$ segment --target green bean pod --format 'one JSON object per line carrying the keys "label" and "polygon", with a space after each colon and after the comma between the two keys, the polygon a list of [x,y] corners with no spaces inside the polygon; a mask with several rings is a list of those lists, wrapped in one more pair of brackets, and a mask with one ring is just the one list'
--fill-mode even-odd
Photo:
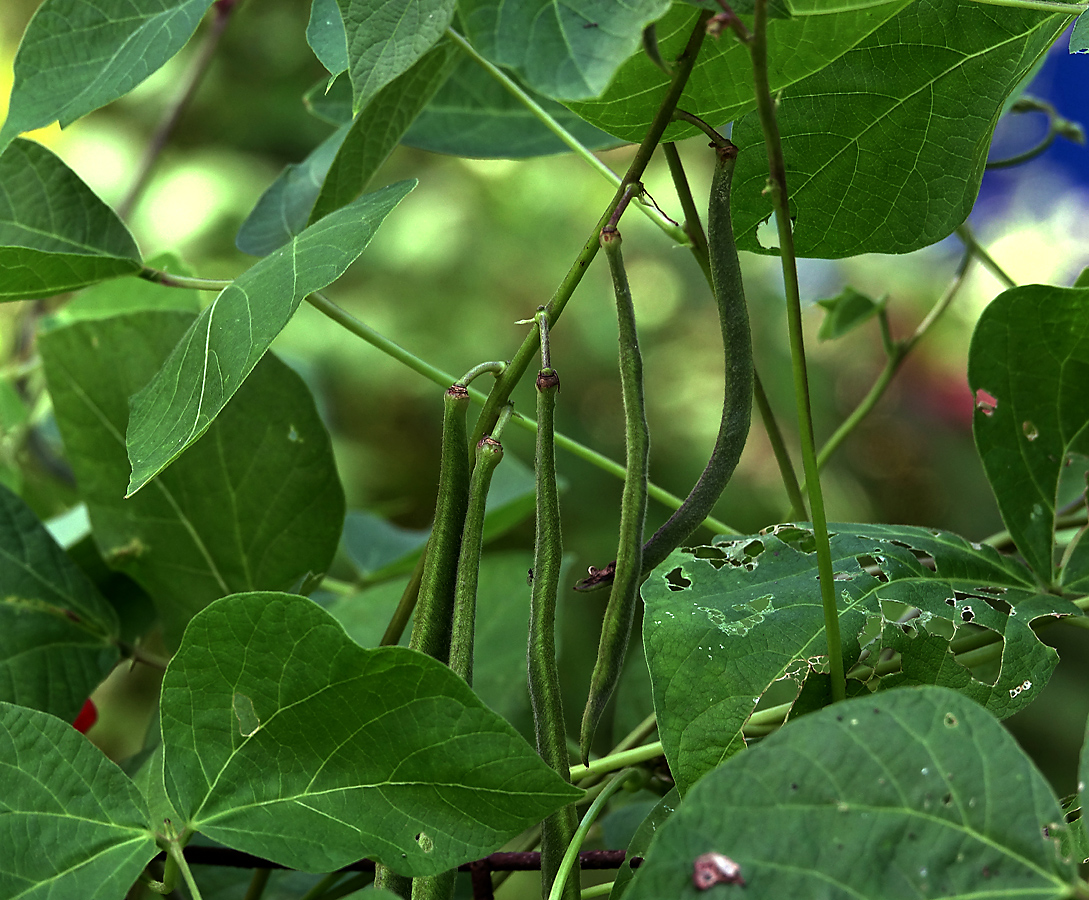
{"label": "green bean pod", "polygon": [[720,425],[713,450],[705,469],[683,504],[651,537],[644,546],[643,571],[649,573],[694,532],[711,512],[735,470],[746,442],[750,425],[753,393],[753,359],[750,328],[739,260],[731,222],[731,186],[738,150],[733,144],[716,148],[717,160],[710,193],[707,229],[708,250],[714,296],[718,311],[724,351],[724,397]]}
{"label": "green bean pod", "polygon": [[[643,574],[648,574],[696,530],[712,510],[734,471],[746,442],[750,424],[753,393],[753,357],[748,313],[730,214],[731,185],[738,150],[733,144],[716,148],[717,160],[710,193],[707,234],[710,267],[724,350],[724,397],[719,429],[711,456],[702,474],[684,502],[647,541],[643,549]],[[611,566],[592,570],[590,576],[575,586],[581,590],[591,590],[604,585],[612,578]]]}
{"label": "green bean pod", "polygon": [[[536,501],[535,547],[529,622],[528,683],[533,713],[537,750],[544,761],[566,780],[570,780],[570,766],[555,644],[555,616],[562,557],[562,542],[558,491],[556,477],[554,435],[554,413],[560,377],[552,367],[544,367],[537,376]],[[550,891],[564,853],[579,825],[574,805],[568,805],[545,819],[542,825],[541,850],[541,873],[543,895]],[[579,900],[579,879],[576,875],[565,884],[563,900]]]}
{"label": "green bean pod", "polygon": [[469,392],[463,384],[455,383],[445,393],[439,481],[434,524],[426,549],[410,643],[410,647],[444,662],[448,662],[455,597],[456,574],[464,524],[469,501],[470,466],[467,454],[467,437],[466,414],[469,403]]}
{"label": "green bean pod", "polygon": [[626,655],[643,568],[643,533],[647,501],[649,433],[645,415],[642,364],[637,337],[634,309],[621,251],[620,233],[607,227],[601,234],[601,242],[610,266],[617,306],[620,368],[626,432],[626,474],[621,508],[620,535],[613,582],[603,624],[590,690],[581,725],[580,748],[584,764],[588,762],[591,743],[602,714],[618,682]]}
{"label": "green bean pod", "polygon": [[503,455],[502,445],[490,436],[485,436],[476,446],[476,463],[471,479],[467,512],[465,517],[458,562],[449,661],[449,667],[471,685],[472,681],[476,602],[486,500],[493,474]]}

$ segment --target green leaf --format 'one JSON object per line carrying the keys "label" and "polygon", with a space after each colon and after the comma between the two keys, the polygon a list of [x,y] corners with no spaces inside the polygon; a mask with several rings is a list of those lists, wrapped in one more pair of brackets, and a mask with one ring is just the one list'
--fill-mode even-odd
{"label": "green leaf", "polygon": [[410,68],[439,41],[451,23],[457,0],[337,0],[346,35],[350,77],[353,89],[353,111],[358,112],[384,87]]}
{"label": "green leaf", "polygon": [[[771,90],[775,93],[825,67],[909,4],[912,0],[871,0],[863,5],[837,2],[832,9],[825,0],[796,1],[794,18],[769,22],[768,36]],[[728,34],[718,41],[706,40],[678,106],[716,126],[735,120],[756,107],[752,87],[752,67],[748,50]],[[577,114],[595,126],[626,141],[639,142],[644,137],[668,87],[668,77],[639,50],[622,65],[606,91],[596,100],[565,103]],[[661,55],[665,61],[676,59],[684,49],[699,14],[690,7],[677,2],[655,26]],[[667,128],[663,140],[674,141],[697,134],[699,130],[685,122],[674,122]]]}
{"label": "green leaf", "polygon": [[264,256],[284,245],[306,228],[315,201],[331,165],[349,131],[349,124],[340,126],[301,162],[288,164],[272,184],[267,188],[240,227],[235,240],[237,248],[244,253],[256,256]]}
{"label": "green leaf", "polygon": [[[142,278],[124,278],[93,286],[79,293],[52,316],[44,327],[50,328],[80,320],[105,318],[144,310],[181,311],[196,315],[201,307],[198,291],[165,286]],[[172,274],[190,277],[196,274],[175,255],[167,252],[147,261],[147,267]]]}
{"label": "green leaf", "polygon": [[0,151],[17,135],[58,121],[62,127],[126,94],[163,65],[185,45],[213,0],[106,0],[99,4],[73,0],[44,0],[26,28],[14,62],[14,82],[7,119],[0,131]]}
{"label": "green leaf", "polygon": [[205,431],[268,348],[306,295],[335,281],[361,253],[385,217],[415,185],[415,181],[402,181],[365,196],[306,229],[289,243],[244,272],[207,307],[175,348],[157,375],[132,398],[127,442],[132,471],[127,493],[132,496],[174,460]]}
{"label": "green leaf", "polygon": [[43,335],[40,349],[65,448],[89,511],[96,542],[108,564],[127,573],[151,593],[166,624],[167,641],[175,647],[188,620],[211,601],[237,591],[293,588],[326,570],[335,552],[345,508],[328,435],[302,378],[273,356],[267,354],[201,440],[175,465],[138,496],[123,500],[128,469],[124,441],[129,396],[153,374],[194,319],[190,314],[147,312],[74,325]]}
{"label": "green leaf", "polygon": [[33,141],[19,140],[11,143],[0,157],[0,285],[0,301],[48,297],[140,270],[140,253],[131,235],[118,217],[53,153]]}
{"label": "green leaf", "polygon": [[412,122],[447,78],[459,54],[451,42],[444,40],[422,56],[406,71],[377,93],[355,119],[330,166],[310,213],[309,224],[313,223],[356,199],[388,157]]}
{"label": "green leaf", "polygon": [[839,338],[875,316],[887,306],[888,294],[876,300],[848,286],[835,298],[817,301],[819,305],[828,311],[822,322],[818,336],[821,341]]}
{"label": "green leaf", "polygon": [[346,33],[337,0],[313,0],[311,14],[306,33],[308,43],[323,66],[334,76],[348,69],[349,62]]}
{"label": "green leaf", "polygon": [[[1005,8],[999,15],[985,5],[954,0],[917,0],[830,65],[784,91],[776,108],[786,163],[797,255],[805,257],[837,258],[869,252],[904,253],[929,245],[947,236],[968,216],[978,192],[991,139],[1006,99],[1070,21],[1068,16]],[[768,253],[757,238],[757,228],[772,212],[772,199],[766,194],[767,156],[759,117],[754,112],[738,122],[731,138],[741,148],[734,183],[733,221],[739,249]]]}
{"label": "green leaf", "polygon": [[398,526],[373,513],[363,510],[352,510],[345,517],[342,545],[346,554],[360,576],[369,581],[379,581],[411,570],[430,535],[430,529],[409,529]]}
{"label": "green leaf", "polygon": [[1087,830],[1080,799],[1078,793],[1065,798],[1062,802],[1062,807],[1068,827],[1061,832],[1059,836],[1060,852],[1064,858],[1072,859],[1076,863],[1089,863],[1089,830]]}
{"label": "green leaf", "polygon": [[356,199],[399,142],[402,135],[448,74],[453,60],[454,48],[447,42],[442,42],[424,56],[408,71],[381,90],[354,120],[350,120],[350,102],[342,109],[349,114],[349,124],[343,124],[301,163],[288,165],[262,196],[239,230],[235,243],[241,251],[255,255],[266,255],[286,243],[307,226]]}
{"label": "green leaf", "polygon": [[364,650],[350,640],[337,622],[312,602],[290,594],[257,593],[225,597],[193,619],[164,679],[161,707],[168,794],[187,823],[213,839],[293,868],[324,872],[368,856],[402,874],[431,875],[489,853],[554,810],[582,795],[552,772],[512,727],[482,704],[465,683],[439,662],[401,646]]}
{"label": "green leaf", "polygon": [[669,10],[669,0],[629,0],[623,3],[607,0],[523,0],[511,3],[500,0],[462,0],[458,8],[469,39],[480,53],[495,63],[513,69],[528,86],[542,94],[557,99],[579,100],[598,97],[610,83],[621,64],[640,48],[643,29]]}
{"label": "green leaf", "polygon": [[309,112],[317,118],[337,126],[350,124],[353,120],[351,83],[347,73],[343,72],[331,81],[324,79],[312,86],[303,96],[303,102]]}
{"label": "green leaf", "polygon": [[[659,832],[626,897],[633,900],[706,896],[693,884],[694,862],[705,853],[721,853],[740,868],[745,898],[846,897],[897,900],[930,896],[1051,900],[1074,896],[1077,868],[1058,854],[1055,837],[1064,828],[1062,812],[1049,784],[1009,734],[992,717],[965,698],[941,688],[921,688],[844,702],[802,719],[721,766],[695,786]],[[733,896],[734,887],[713,889],[715,896]]]}
{"label": "green leaf", "polygon": [[1051,584],[1054,576],[1053,544],[1057,497],[1061,475],[1072,453],[1089,457],[1089,395],[1084,388],[1089,378],[1089,290],[1030,285],[1006,291],[987,305],[976,326],[969,351],[968,379],[978,401],[972,424],[977,447],[1004,521],[1020,552],[1045,583]]}
{"label": "green leaf", "polygon": [[[626,861],[630,861],[637,857],[644,857],[656,832],[675,811],[680,803],[680,794],[675,786],[657,803],[637,829],[627,847]],[[637,871],[628,864],[623,864],[618,870],[608,900],[618,900],[625,895]]]}
{"label": "green leaf", "polygon": [[1078,17],[1070,34],[1068,52],[1072,54],[1077,53],[1089,53],[1089,17],[1084,11]]}
{"label": "green leaf", "polygon": [[123,897],[158,850],[152,832],[147,828],[148,810],[140,794],[122,771],[70,725],[48,714],[0,702],[0,784],[4,785],[0,808],[0,896],[20,900],[110,900]]}
{"label": "green leaf", "polygon": [[121,657],[115,643],[119,627],[114,611],[75,564],[67,557],[29,507],[6,487],[0,486],[0,699],[51,713],[71,723],[87,698]]}
{"label": "green leaf", "polygon": [[1089,805],[1089,722],[1087,722],[1085,737],[1081,750],[1078,777],[1078,793],[1074,800],[1082,812],[1078,825],[1073,826],[1073,844],[1080,852],[1089,858],[1089,824],[1086,820],[1084,812]]}
{"label": "green leaf", "polygon": [[[524,158],[569,152],[569,148],[540,122],[526,106],[478,64],[467,56],[461,58],[445,83],[407,131],[402,142],[410,146],[434,152],[473,158]],[[611,148],[619,145],[617,140],[589,124],[560,104],[522,86],[532,98],[583,145],[594,150]]]}
{"label": "green leaf", "polygon": [[[785,678],[799,687],[810,671],[825,672],[827,651],[812,531],[796,526],[780,526],[765,535],[722,540],[713,546],[674,552],[644,584],[644,643],[653,685],[659,732],[674,776],[682,791],[743,746],[742,727],[769,686]],[[955,688],[1001,716],[1013,714],[1041,692],[1058,660],[1054,651],[1039,640],[1030,624],[1041,616],[1080,614],[1071,602],[1038,593],[1031,573],[1017,561],[948,533],[907,526],[833,525],[831,543],[846,664],[874,690],[909,683],[937,683]],[[1002,638],[999,673],[970,671],[952,655],[950,637],[979,642],[990,631]],[[886,647],[900,655],[898,671],[895,661],[872,669]],[[902,615],[913,608],[921,611],[913,619]]]}

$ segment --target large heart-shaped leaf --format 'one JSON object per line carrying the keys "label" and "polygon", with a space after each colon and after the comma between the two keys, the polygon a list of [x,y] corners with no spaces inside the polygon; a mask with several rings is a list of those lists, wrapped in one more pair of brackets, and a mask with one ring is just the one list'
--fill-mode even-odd
{"label": "large heart-shaped leaf", "polygon": [[68,724],[48,714],[0,702],[0,847],[0,896],[20,900],[112,900],[123,897],[158,850],[153,832],[148,827],[148,807],[131,781],[121,770]]}
{"label": "large heart-shaped leaf", "polygon": [[619,66],[639,48],[643,29],[664,14],[670,6],[669,0],[629,0],[620,4],[612,0],[514,0],[461,0],[459,11],[469,38],[478,51],[495,63],[514,69],[528,86],[548,97],[573,100],[596,98],[608,86]]}
{"label": "large heart-shaped leaf", "polygon": [[1004,521],[1021,554],[1046,583],[1052,583],[1055,515],[1060,480],[1072,454],[1089,456],[1089,290],[1030,285],[1006,291],[989,304],[978,321],[969,350],[969,382],[979,398],[972,423],[977,447]]}
{"label": "large heart-shaped leaf", "polygon": [[710,896],[694,884],[694,875],[721,873],[732,863],[746,886],[717,888],[710,893],[759,900],[793,897],[842,897],[905,900],[923,897],[1027,898],[1049,900],[1077,896],[1077,866],[1058,852],[1058,839],[1065,828],[1059,803],[1046,780],[1012,738],[990,715],[967,699],[943,688],[925,687],[844,702],[804,718],[722,765],[697,784],[659,831],[625,898],[632,900]]}
{"label": "large heart-shaped leaf", "polygon": [[176,646],[190,617],[218,597],[245,590],[293,589],[325,572],[336,550],[345,508],[330,441],[308,389],[299,376],[272,355],[265,356],[205,435],[185,456],[140,494],[124,500],[128,466],[124,442],[129,396],[157,372],[164,359],[193,322],[192,314],[146,312],[77,324],[45,334],[39,344],[62,438],[89,513],[96,541],[107,563],[129,574],[152,594],[166,624],[168,642]]}
{"label": "large heart-shaped leaf", "polygon": [[[769,686],[784,678],[800,684],[810,672],[825,669],[827,649],[812,532],[807,529],[783,525],[763,536],[723,540],[712,547],[676,552],[644,584],[644,642],[653,685],[659,732],[674,775],[682,790],[743,747],[742,727]],[[1029,625],[1040,616],[1081,614],[1071,602],[1039,593],[1027,568],[986,546],[975,546],[952,534],[905,526],[836,525],[830,538],[847,668],[862,662],[855,674],[877,689],[908,683],[936,683],[955,688],[1001,716],[1012,714],[1040,693],[1057,662],[1056,652],[1041,642]],[[1001,636],[1001,665],[997,675],[971,673],[955,656],[949,638],[961,637],[971,646],[988,637]],[[885,648],[899,655],[899,661],[881,661]]]}
{"label": "large heart-shaped leaf", "polygon": [[361,253],[385,217],[415,185],[415,181],[402,181],[362,197],[306,229],[289,243],[244,272],[202,312],[151,382],[132,398],[127,440],[132,472],[127,493],[134,494],[174,460],[205,431],[247,377],[307,294],[322,289],[338,278]]}
{"label": "large heart-shaped leaf", "polygon": [[[996,10],[965,0],[917,0],[834,62],[783,92],[777,106],[794,222],[794,243],[798,256],[834,258],[870,252],[906,253],[943,239],[968,216],[978,192],[994,128],[1007,98],[1069,22],[1071,17],[1024,10]],[[767,154],[759,118],[754,112],[738,122],[731,137],[740,148],[733,190],[733,222],[739,248],[760,252],[756,228],[772,213],[772,201],[766,193]]]}
{"label": "large heart-shaped leaf", "polygon": [[123,223],[70,168],[51,152],[35,142],[20,140],[11,143],[0,157],[0,277],[0,301],[39,298],[74,290],[103,280],[137,271],[141,266],[139,249]]}
{"label": "large heart-shaped leaf", "polygon": [[[328,37],[341,28],[345,36],[349,73],[353,89],[353,110],[358,112],[384,87],[410,68],[441,39],[451,22],[457,0],[336,0],[343,20],[338,23],[329,16],[324,41],[340,39]],[[308,32],[313,47],[315,34]],[[311,32],[316,24],[312,18]]]}
{"label": "large heart-shaped leaf", "polygon": [[365,650],[352,642],[333,618],[308,599],[288,594],[256,593],[230,596],[213,604],[193,619],[164,679],[161,706],[167,788],[171,801],[192,827],[225,844],[304,871],[330,871],[367,855],[403,874],[431,875],[488,853],[580,794],[547,767],[510,725],[484,705],[461,679],[441,663],[404,647]]}
{"label": "large heart-shaped leaf", "polygon": [[120,655],[116,645],[118,622],[113,609],[63,551],[25,503],[0,484],[0,699],[51,713],[72,722],[86,699],[114,666]]}
{"label": "large heart-shaped leaf", "polygon": [[8,116],[0,132],[0,151],[20,133],[58,122],[62,127],[129,92],[177,53],[189,39],[213,0],[99,0],[93,4],[84,0],[44,0],[27,27],[14,62],[14,82]]}
{"label": "large heart-shaped leaf", "polygon": [[[796,3],[792,19],[770,21],[768,31],[771,89],[777,92],[828,65],[911,2],[907,0],[874,0],[861,4],[808,0]],[[678,106],[717,127],[756,108],[752,86],[752,66],[748,50],[728,34],[716,42],[706,40]],[[596,100],[565,103],[579,116],[601,129],[627,141],[638,142],[644,137],[667,89],[668,77],[641,50],[629,58],[620,68],[607,90]],[[669,61],[677,58],[684,49],[700,13],[678,2],[655,24],[662,59]],[[694,126],[676,121],[666,129],[664,140],[678,140],[698,133]]]}

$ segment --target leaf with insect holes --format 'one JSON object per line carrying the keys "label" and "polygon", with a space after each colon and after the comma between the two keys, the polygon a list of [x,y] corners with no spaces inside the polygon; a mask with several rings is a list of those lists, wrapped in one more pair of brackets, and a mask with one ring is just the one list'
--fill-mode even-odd
{"label": "leaf with insect holes", "polygon": [[[1089,294],[1089,289],[1070,289],[1044,285],[1028,285],[1006,291],[989,303],[976,325],[969,350],[968,379],[979,400],[972,422],[976,445],[1004,521],[1019,551],[1046,584],[1054,579],[1054,532],[1059,492],[1072,459],[1089,457]],[[1085,490],[1083,479],[1077,490]]]}
{"label": "leaf with insect holes", "polygon": [[548,768],[525,740],[444,664],[404,647],[360,648],[328,613],[306,598],[288,594],[250,593],[223,598],[193,618],[164,678],[161,704],[167,795],[189,826],[228,846],[306,871],[330,871],[367,856],[403,875],[433,875],[487,854],[581,794]]}
{"label": "leaf with insect holes", "polygon": [[122,221],[66,164],[45,147],[31,141],[16,140],[0,156],[0,302],[47,297],[138,271],[141,265],[139,249]]}
{"label": "leaf with insect holes", "polygon": [[0,132],[0,151],[17,135],[58,121],[62,127],[128,93],[176,54],[193,33],[213,0],[46,0],[38,8],[25,31],[14,61],[14,79],[8,116]]}
{"label": "leaf with insect holes", "polygon": [[3,786],[0,804],[0,896],[14,900],[113,900],[123,897],[158,851],[153,832],[148,828],[148,805],[128,777],[70,724],[45,713],[0,702],[0,782]]}
{"label": "leaf with insect holes", "polygon": [[[759,536],[721,539],[714,546],[675,551],[644,583],[644,644],[653,687],[660,736],[675,779],[682,790],[745,746],[741,730],[762,696],[774,684],[792,700],[809,673],[827,670],[827,649],[813,535],[806,527],[783,525]],[[849,682],[861,692],[929,682],[955,688],[1002,717],[1018,711],[1040,692],[1058,661],[1055,651],[1040,641],[1030,624],[1042,616],[1080,615],[1070,601],[1038,593],[1032,574],[1022,565],[987,546],[973,545],[953,534],[916,527],[844,524],[829,526],[845,666],[855,674]],[[992,640],[999,670],[969,670],[953,653],[949,640],[961,637],[964,650]]]}
{"label": "leaf with insect holes", "polygon": [[0,699],[49,712],[71,723],[92,691],[103,681],[121,656],[116,645],[118,627],[117,614],[77,565],[63,551],[27,505],[16,495],[0,484]]}
{"label": "leaf with insect holes", "polygon": [[[1066,827],[1057,798],[1041,773],[1005,729],[972,701],[944,688],[924,687],[842,702],[787,726],[716,769],[694,786],[676,811],[658,830],[625,900],[738,896],[751,900],[822,897],[892,900],[926,897],[1024,898],[1052,900],[1078,896],[1077,866],[1058,847]],[[746,886],[701,890],[694,881],[707,854],[712,854]]]}
{"label": "leaf with insect holes", "polygon": [[130,496],[143,487],[204,433],[256,365],[306,296],[334,282],[361,253],[385,218],[414,187],[416,181],[402,181],[365,195],[311,226],[238,277],[205,308],[149,384],[132,397],[126,442],[132,470],[127,492]]}
{"label": "leaf with insect holes", "polygon": [[[826,0],[793,0],[793,18],[770,21],[768,29],[769,59],[773,61],[769,74],[771,90],[777,92],[827,66],[892,17],[913,0],[853,0],[831,4]],[[643,139],[668,88],[669,77],[640,49],[622,63],[605,92],[594,100],[567,100],[564,105],[593,125],[621,139],[637,143]],[[717,127],[736,120],[756,107],[752,87],[752,64],[748,50],[729,34],[716,41],[706,39],[678,106]],[[681,55],[700,14],[686,4],[676,3],[655,24],[661,57],[669,64]],[[685,122],[673,122],[666,130],[664,140],[674,141],[700,133],[696,127]]]}
{"label": "leaf with insect holes", "polygon": [[[1009,96],[1069,23],[1071,17],[1024,9],[1002,9],[956,0],[916,0],[832,63],[782,91],[776,110],[786,168],[797,256],[838,258],[870,252],[905,253],[934,243],[950,234],[970,213],[979,189],[993,132]],[[734,180],[732,216],[738,248],[758,252],[778,252],[760,240],[757,228],[771,216],[774,201],[767,192],[767,154],[760,118],[754,111],[736,122],[731,139],[741,148]]]}

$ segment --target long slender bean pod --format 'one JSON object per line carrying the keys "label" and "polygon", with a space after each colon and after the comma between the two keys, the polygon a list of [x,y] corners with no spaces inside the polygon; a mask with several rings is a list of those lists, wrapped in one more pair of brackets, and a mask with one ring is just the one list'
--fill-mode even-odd
{"label": "long slender bean pod", "polygon": [[[548,365],[547,320],[539,313],[538,322],[541,329],[543,366],[536,379],[538,427],[535,458],[536,480],[536,513],[535,544],[529,626],[528,685],[533,712],[537,750],[544,761],[569,782],[570,766],[555,644],[555,616],[562,557],[562,542],[554,444],[554,414],[560,376]],[[576,831],[578,822],[574,806],[570,804],[547,818],[542,824],[541,853],[542,892],[546,895],[550,891],[562,858]],[[566,900],[579,900],[579,880],[577,876],[568,881],[561,896]]]}
{"label": "long slender bean pod", "polygon": [[753,358],[750,328],[739,260],[732,228],[730,208],[731,185],[738,150],[733,144],[716,148],[717,159],[709,201],[707,237],[714,295],[718,311],[724,351],[724,398],[719,430],[713,450],[706,467],[682,506],[647,541],[643,554],[644,572],[652,570],[697,529],[711,511],[736,468],[746,441],[750,424],[753,393]]}
{"label": "long slender bean pod", "polygon": [[[476,446],[476,464],[473,470],[458,562],[449,661],[450,668],[468,682],[472,683],[476,601],[486,502],[492,476],[503,455],[502,445],[494,436],[484,436]],[[499,431],[498,425],[493,434]]]}
{"label": "long slender bean pod", "polygon": [[616,229],[602,230],[601,241],[611,270],[617,306],[620,368],[626,427],[626,476],[622,499],[619,542],[613,584],[604,619],[590,690],[581,725],[580,746],[583,763],[587,763],[593,737],[605,707],[618,682],[627,650],[643,568],[643,534],[647,501],[649,433],[645,415],[642,363],[637,337],[634,309],[621,251],[621,238]]}
{"label": "long slender bean pod", "polygon": [[468,506],[471,474],[467,450],[467,432],[466,415],[469,402],[468,390],[464,384],[455,383],[445,392],[442,443],[438,492],[434,524],[426,549],[410,646],[445,663],[449,656],[457,568],[465,519]]}
{"label": "long slender bean pod", "polygon": [[[476,447],[476,461],[467,490],[467,504],[459,537],[449,639],[448,665],[468,683],[472,684],[476,601],[486,501],[493,473],[504,453],[501,444],[491,436],[485,436]],[[451,900],[455,886],[456,870],[450,870],[436,875],[416,878],[412,884],[411,900]],[[458,443],[450,451],[460,457],[467,472],[469,467],[462,444]],[[422,607],[424,597],[422,587],[420,601]]]}
{"label": "long slender bean pod", "polygon": [[[753,360],[750,328],[739,261],[730,218],[730,195],[737,150],[734,145],[724,141],[723,146],[716,147],[717,159],[709,201],[707,240],[713,291],[718,309],[724,352],[724,397],[719,429],[713,451],[703,472],[682,505],[647,541],[643,548],[642,565],[644,575],[649,573],[698,528],[714,507],[735,469],[746,441],[750,424],[753,394]],[[606,584],[613,574],[610,566],[600,570],[592,569],[590,576],[577,586],[584,591]]]}

